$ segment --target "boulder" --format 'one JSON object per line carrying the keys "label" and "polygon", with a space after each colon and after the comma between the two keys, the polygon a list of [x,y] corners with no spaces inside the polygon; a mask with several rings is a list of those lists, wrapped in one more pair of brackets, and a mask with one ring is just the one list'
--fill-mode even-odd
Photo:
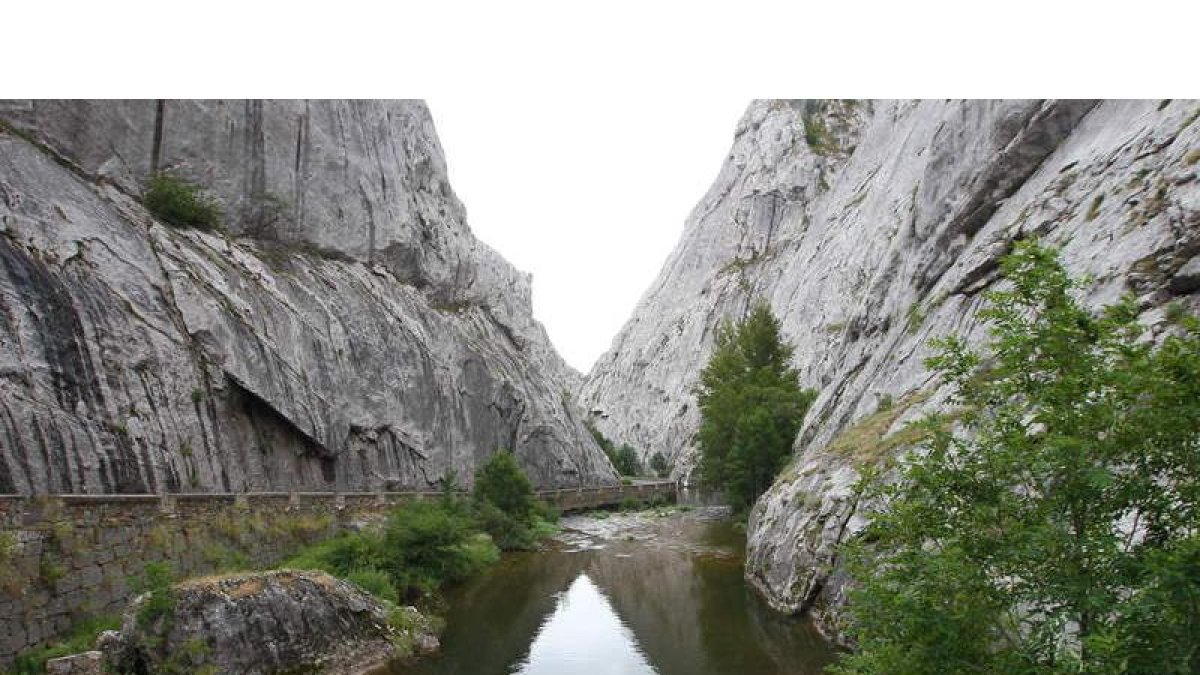
{"label": "boulder", "polygon": [[327,673],[356,673],[368,671],[396,659],[436,649],[437,641],[427,621],[413,608],[393,609],[349,583],[317,571],[272,571],[189,580],[173,587],[167,610],[147,615],[146,608],[152,600],[149,594],[138,597],[126,614],[118,637],[100,641],[115,672],[136,675],[164,672],[207,672],[227,674],[264,675],[300,672]]}

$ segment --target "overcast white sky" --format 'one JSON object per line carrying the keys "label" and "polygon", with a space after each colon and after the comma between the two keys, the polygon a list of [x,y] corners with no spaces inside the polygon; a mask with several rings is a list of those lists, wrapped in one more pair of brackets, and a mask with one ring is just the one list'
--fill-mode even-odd
{"label": "overcast white sky", "polygon": [[451,183],[466,207],[471,230],[519,268],[533,274],[534,315],[545,325],[555,346],[568,362],[584,374],[606,349],[654,278],[680,236],[687,215],[712,183],[731,144],[736,123],[749,101],[741,97],[659,100],[597,96],[593,98],[554,97],[497,101],[480,98],[433,98],[428,101],[447,159]]}

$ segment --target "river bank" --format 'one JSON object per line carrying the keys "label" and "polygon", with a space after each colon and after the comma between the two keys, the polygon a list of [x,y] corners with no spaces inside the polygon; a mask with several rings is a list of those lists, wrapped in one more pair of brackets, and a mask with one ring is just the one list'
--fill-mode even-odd
{"label": "river bank", "polygon": [[775,614],[751,592],[742,579],[744,536],[733,526],[727,508],[682,506],[627,512],[597,512],[567,516],[560,521],[561,531],[539,551],[507,553],[491,569],[447,591],[446,628],[439,653],[418,662],[379,671],[378,675],[440,675],[463,672],[511,673],[520,675],[606,673],[626,675],[712,675],[751,672],[767,675],[816,675],[834,656],[834,651],[807,621]]}

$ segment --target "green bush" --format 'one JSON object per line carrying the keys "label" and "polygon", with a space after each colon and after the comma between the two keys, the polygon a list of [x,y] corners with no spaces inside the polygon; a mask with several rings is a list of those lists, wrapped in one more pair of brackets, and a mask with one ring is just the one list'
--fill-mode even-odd
{"label": "green bush", "polygon": [[592,424],[589,422],[584,424],[608,458],[617,472],[622,475],[638,475],[641,470],[636,451],[629,445],[617,446]]}
{"label": "green bush", "polygon": [[406,503],[392,510],[380,532],[344,533],[309,547],[281,564],[283,568],[320,570],[355,583],[374,595],[391,602],[412,601],[431,594],[444,584],[458,581],[478,572],[498,558],[496,546],[480,527],[467,505],[452,497],[431,501],[415,501]]}
{"label": "green bush", "polygon": [[1001,264],[1005,290],[990,292],[982,316],[992,323],[987,353],[975,353],[959,338],[944,339],[929,364],[952,386],[961,429],[944,424],[945,414],[922,421],[927,448],[905,458],[881,480],[864,479],[862,502],[888,505],[843,552],[858,585],[851,594],[847,632],[860,649],[844,658],[834,671],[843,675],[960,673],[1047,674],[1073,673],[1166,675],[1200,673],[1200,426],[1200,320],[1183,318],[1179,334],[1146,341],[1137,300],[1131,296],[1097,314],[1076,300],[1078,283],[1067,276],[1054,250],[1020,241]]}
{"label": "green bush", "polygon": [[534,548],[539,540],[554,532],[552,525],[558,518],[557,511],[535,499],[530,482],[510,453],[502,451],[495,454],[476,472],[473,509],[478,523],[493,539],[500,548],[506,550],[528,550]]}
{"label": "green bush", "polygon": [[139,610],[137,616],[138,624],[144,627],[149,626],[161,620],[170,621],[175,607],[175,601],[172,589],[174,572],[169,563],[163,562],[147,563],[143,569],[143,576],[131,585],[140,593],[147,593],[148,597]]}
{"label": "green bush", "polygon": [[221,221],[221,212],[219,206],[210,198],[204,196],[198,188],[176,177],[163,173],[152,176],[144,196],[144,206],[155,216],[168,224],[178,227],[189,227],[208,230],[218,227]]}
{"label": "green bush", "polygon": [[433,593],[442,584],[460,581],[477,572],[498,559],[498,551],[489,537],[479,532],[478,525],[464,508],[454,502],[440,500],[435,502],[416,501],[405,504],[390,514],[383,533],[379,568],[390,575],[396,588],[409,598]]}
{"label": "green bush", "polygon": [[534,510],[534,498],[531,484],[511,453],[501,451],[494,454],[476,473],[473,494],[476,501],[493,505],[509,516],[523,523],[530,523]]}
{"label": "green bush", "polygon": [[666,477],[670,472],[670,467],[668,461],[662,452],[655,452],[650,461],[650,466],[656,477]]}
{"label": "green bush", "polygon": [[348,581],[358,586],[363,590],[379,599],[395,604],[399,603],[399,596],[390,576],[386,573],[373,568],[363,568],[351,572],[344,577]]}

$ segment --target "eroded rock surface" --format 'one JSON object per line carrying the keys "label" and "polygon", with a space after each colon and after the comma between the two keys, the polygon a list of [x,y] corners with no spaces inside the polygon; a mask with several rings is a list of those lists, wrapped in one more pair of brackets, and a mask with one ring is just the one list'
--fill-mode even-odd
{"label": "eroded rock surface", "polygon": [[[567,392],[576,374],[563,362],[530,312],[530,279],[473,237],[446,178],[445,162],[425,104],[411,101],[0,101],[0,107],[0,337],[0,493],[425,489],[450,472],[469,482],[476,464],[498,448],[513,450],[534,482],[542,487],[616,483],[611,467],[582,425]],[[149,176],[165,169],[209,190],[224,208],[226,233],[165,227],[143,208],[139,198]]]}
{"label": "eroded rock surface", "polygon": [[410,656],[405,645],[437,643],[426,624],[415,620],[405,634],[389,621],[389,609],[354,585],[321,572],[275,571],[188,581],[173,587],[170,611],[161,616],[140,616],[149,596],[140,597],[126,614],[120,635],[100,640],[107,660],[116,672],[132,675],[165,672],[203,672],[263,675],[301,672],[324,673],[364,673],[393,659]]}
{"label": "eroded rock surface", "polygon": [[860,464],[901,449],[893,433],[923,411],[938,407],[945,397],[924,366],[930,339],[956,332],[975,342],[985,335],[977,313],[997,278],[998,262],[1015,240],[1036,236],[1060,248],[1071,272],[1092,277],[1084,295],[1094,305],[1135,293],[1152,334],[1165,330],[1169,302],[1196,312],[1200,258],[1200,103],[1193,101],[938,101],[754,101],[737,127],[733,148],[714,185],[691,214],[678,246],[624,328],[587,378],[580,399],[600,429],[616,441],[631,443],[647,457],[660,450],[674,462],[676,476],[687,476],[696,461],[690,440],[699,423],[692,389],[713,348],[715,330],[722,320],[740,318],[755,301],[767,301],[780,318],[805,384],[821,390],[797,439],[794,464],[757,505],[750,522],[747,577],[775,607],[789,612],[810,609],[830,628],[844,588],[835,547],[866,523],[852,491]]}

